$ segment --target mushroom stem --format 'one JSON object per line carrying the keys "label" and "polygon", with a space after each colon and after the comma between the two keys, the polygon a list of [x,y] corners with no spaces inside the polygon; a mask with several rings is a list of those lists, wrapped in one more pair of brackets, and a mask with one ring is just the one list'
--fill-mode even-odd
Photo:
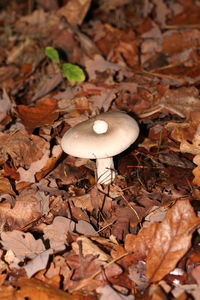
{"label": "mushroom stem", "polygon": [[97,182],[101,184],[110,184],[113,180],[115,177],[115,172],[114,168],[113,157],[110,157],[106,158],[100,158],[96,159],[97,173]]}

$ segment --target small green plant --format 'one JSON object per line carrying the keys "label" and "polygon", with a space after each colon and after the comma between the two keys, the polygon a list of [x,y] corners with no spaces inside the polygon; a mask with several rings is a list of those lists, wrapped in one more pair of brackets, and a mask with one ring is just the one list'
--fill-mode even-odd
{"label": "small green plant", "polygon": [[45,55],[53,61],[59,64],[65,78],[71,82],[83,82],[85,79],[85,75],[82,69],[77,65],[69,63],[65,63],[61,64],[60,61],[60,59],[58,51],[54,48],[49,46],[45,48]]}

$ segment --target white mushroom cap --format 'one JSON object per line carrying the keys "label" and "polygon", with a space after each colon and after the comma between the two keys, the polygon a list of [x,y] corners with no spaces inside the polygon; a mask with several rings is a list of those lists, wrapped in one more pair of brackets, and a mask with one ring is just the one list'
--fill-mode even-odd
{"label": "white mushroom cap", "polygon": [[[107,112],[96,116],[90,119],[80,123],[75,126],[67,131],[64,135],[61,141],[61,145],[64,152],[76,157],[93,159],[101,158],[105,158],[114,156],[120,153],[126,149],[137,139],[139,132],[139,128],[137,122],[131,117],[125,113],[121,112]],[[99,119],[101,122],[97,123]]]}

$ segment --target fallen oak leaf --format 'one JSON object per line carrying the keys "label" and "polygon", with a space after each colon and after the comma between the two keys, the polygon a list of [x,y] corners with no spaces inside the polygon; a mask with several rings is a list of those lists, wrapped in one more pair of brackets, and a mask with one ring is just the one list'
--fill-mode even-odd
{"label": "fallen oak leaf", "polygon": [[[160,280],[171,271],[174,269],[177,263],[183,256],[188,250],[191,244],[192,233],[200,223],[200,218],[196,217],[196,216],[192,207],[189,200],[178,200],[173,207],[169,209],[166,215],[161,223],[157,223],[157,227],[152,238],[151,247],[148,253],[146,262],[147,266],[146,275],[150,281],[155,282]],[[147,227],[151,229],[151,226]]]}
{"label": "fallen oak leaf", "polygon": [[10,232],[2,232],[1,235],[1,243],[6,250],[12,250],[18,259],[22,260],[26,257],[31,258],[33,258],[40,253],[45,251],[45,248],[43,243],[41,239],[35,240],[35,239],[32,234],[28,232],[26,233],[16,230],[14,230]]}

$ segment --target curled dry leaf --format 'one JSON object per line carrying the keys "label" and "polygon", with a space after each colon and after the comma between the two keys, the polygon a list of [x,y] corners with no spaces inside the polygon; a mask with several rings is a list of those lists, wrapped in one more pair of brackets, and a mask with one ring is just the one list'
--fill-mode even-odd
{"label": "curled dry leaf", "polygon": [[[150,281],[158,281],[160,280],[171,271],[174,269],[177,263],[189,249],[191,242],[192,233],[197,226],[200,225],[200,218],[197,218],[194,212],[189,200],[178,200],[174,206],[169,209],[165,217],[161,223],[157,224],[157,229],[152,237],[152,241],[150,250],[147,256],[147,269],[146,274]],[[151,226],[148,227],[150,230]]]}

